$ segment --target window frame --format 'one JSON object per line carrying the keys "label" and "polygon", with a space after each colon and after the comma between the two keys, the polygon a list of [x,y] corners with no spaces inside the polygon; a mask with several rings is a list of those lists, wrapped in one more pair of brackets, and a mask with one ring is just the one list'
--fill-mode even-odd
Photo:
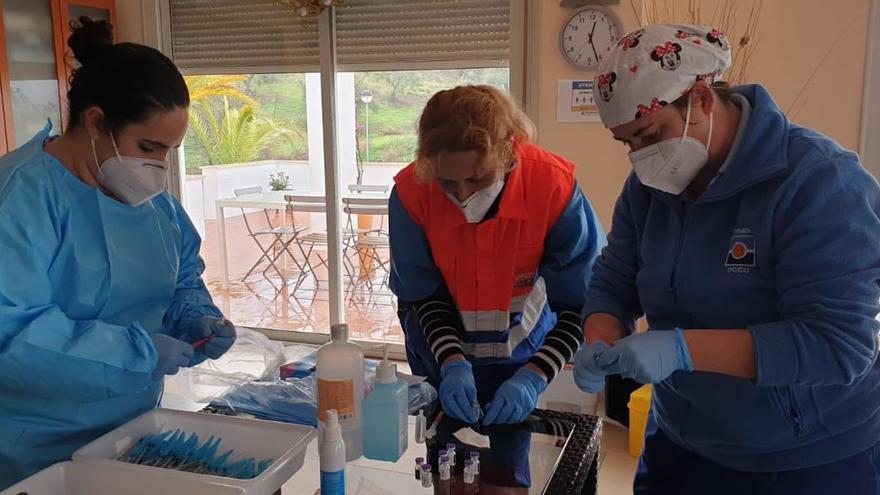
{"label": "window frame", "polygon": [[863,101],[859,145],[859,153],[863,164],[876,178],[880,179],[880,142],[871,136],[880,136],[880,0],[871,0],[869,18],[863,96]]}
{"label": "window frame", "polygon": [[[341,240],[342,216],[336,154],[335,99],[325,95],[335,95],[335,74],[356,69],[356,64],[341,68],[336,64],[333,9],[327,9],[320,15],[319,24],[323,120],[325,181],[327,203],[327,229],[331,239]],[[522,104],[527,113],[531,116],[536,95],[536,76],[529,61],[535,57],[527,36],[528,28],[535,18],[530,13],[528,0],[510,0],[511,53],[508,66],[511,96]],[[170,0],[142,0],[145,43],[155,47],[171,58],[171,31]],[[328,252],[330,260],[330,324],[345,322],[345,316],[341,242],[337,242]],[[329,342],[330,334],[264,328],[251,328],[277,341],[315,345]],[[170,157],[172,173],[169,190],[174,197],[183,202],[184,179],[182,150]],[[365,355],[379,357],[387,344],[391,358],[406,360],[404,344],[354,340],[365,350]],[[240,73],[244,68],[250,73],[258,68],[267,73],[301,72],[295,66],[280,65],[242,68],[230,67],[209,72],[213,74]],[[462,67],[454,62],[425,63],[425,70],[441,70]],[[199,74],[205,71],[192,70],[185,74]]]}

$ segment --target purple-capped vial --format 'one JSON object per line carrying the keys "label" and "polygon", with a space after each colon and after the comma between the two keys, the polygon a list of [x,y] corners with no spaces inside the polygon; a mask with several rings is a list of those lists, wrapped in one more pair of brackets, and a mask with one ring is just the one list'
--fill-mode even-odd
{"label": "purple-capped vial", "polygon": [[432,468],[431,464],[425,463],[427,464],[422,464],[421,469],[421,481],[422,487],[426,488],[430,488],[432,485],[432,474],[431,472]]}
{"label": "purple-capped vial", "polygon": [[418,456],[415,460],[415,479],[418,480],[420,479],[421,467],[423,463],[424,465],[424,458]]}
{"label": "purple-capped vial", "polygon": [[447,451],[450,458],[450,465],[455,467],[456,463],[456,445],[453,443],[447,443],[446,446]]}
{"label": "purple-capped vial", "polygon": [[470,459],[466,459],[464,463],[463,479],[465,484],[470,484],[474,483],[475,479],[475,473],[473,469],[474,467],[474,461]]}
{"label": "purple-capped vial", "polygon": [[441,456],[440,460],[439,473],[440,480],[446,481],[451,479],[451,466],[449,462],[449,456]]}
{"label": "purple-capped vial", "polygon": [[479,452],[472,451],[470,454],[470,458],[469,460],[473,461],[473,471],[475,475],[480,475],[480,456]]}

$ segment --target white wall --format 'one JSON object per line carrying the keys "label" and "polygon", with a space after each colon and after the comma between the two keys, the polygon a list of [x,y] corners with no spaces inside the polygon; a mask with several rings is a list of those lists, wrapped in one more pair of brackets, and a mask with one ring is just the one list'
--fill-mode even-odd
{"label": "white wall", "polygon": [[[216,219],[215,204],[217,199],[233,197],[236,189],[260,186],[269,191],[269,175],[284,171],[291,179],[291,189],[301,191],[311,191],[310,185],[312,181],[309,163],[304,161],[294,161],[268,160],[243,164],[203,167],[203,187],[202,202],[205,219]],[[188,211],[195,200],[188,198],[185,206]],[[241,213],[229,210],[226,217],[232,217]]]}
{"label": "white wall", "polygon": [[[384,185],[393,186],[393,177],[403,168],[408,164],[405,163],[370,163],[365,165],[364,170],[363,184],[370,185]],[[353,184],[354,180],[344,184],[346,187],[342,194],[347,194],[347,184]]]}
{"label": "white wall", "polygon": [[184,180],[184,187],[182,188],[183,198],[182,202],[186,211],[194,225],[201,238],[205,239],[205,212],[203,194],[204,196],[203,180],[203,176],[186,176]]}
{"label": "white wall", "polygon": [[115,33],[119,41],[143,44],[145,42],[144,37],[143,9],[142,0],[116,0],[116,20]]}

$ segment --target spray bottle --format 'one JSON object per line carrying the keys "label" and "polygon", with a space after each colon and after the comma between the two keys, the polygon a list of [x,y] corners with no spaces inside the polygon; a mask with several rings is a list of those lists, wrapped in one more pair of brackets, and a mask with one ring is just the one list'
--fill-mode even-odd
{"label": "spray bottle", "polygon": [[343,439],[341,428],[336,410],[330,409],[326,414],[319,450],[320,466],[320,494],[325,495],[345,495],[345,466],[346,450]]}

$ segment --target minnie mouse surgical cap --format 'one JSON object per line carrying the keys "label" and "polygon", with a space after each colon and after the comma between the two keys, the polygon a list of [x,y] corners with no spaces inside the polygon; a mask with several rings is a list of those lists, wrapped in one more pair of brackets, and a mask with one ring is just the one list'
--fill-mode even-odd
{"label": "minnie mouse surgical cap", "polygon": [[600,65],[594,81],[594,98],[602,121],[607,128],[614,128],[651,113],[686,94],[698,80],[704,80],[710,84],[731,66],[731,48],[726,36],[714,29],[691,25],[649,25],[624,37]]}

